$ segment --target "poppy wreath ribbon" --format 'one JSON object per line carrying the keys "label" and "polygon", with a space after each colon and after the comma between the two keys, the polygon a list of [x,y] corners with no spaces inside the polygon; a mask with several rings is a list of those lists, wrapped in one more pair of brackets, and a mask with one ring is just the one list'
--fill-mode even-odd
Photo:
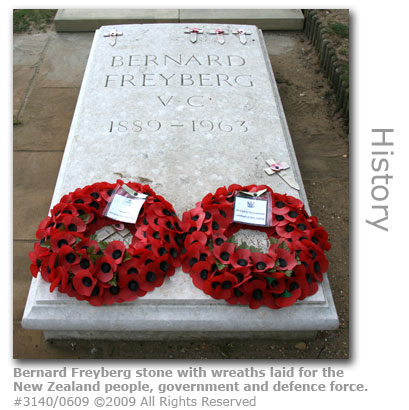
{"label": "poppy wreath ribbon", "polygon": [[[33,251],[29,253],[31,274],[35,277],[40,273],[44,280],[51,283],[50,292],[55,289],[79,300],[86,300],[91,304],[96,306],[131,301],[162,285],[166,277],[175,274],[175,268],[181,265],[181,248],[183,237],[180,222],[171,204],[157,194],[148,186],[130,182],[126,185],[135,191],[149,195],[142,207],[135,224],[119,223],[103,215],[103,211],[110,199],[116,185],[124,183],[119,179],[116,184],[100,182],[80,188],[62,197],[38,227]],[[111,224],[119,229],[126,227],[132,235],[132,242],[127,248],[122,241],[97,241],[95,233],[100,229]]]}
{"label": "poppy wreath ribbon", "polygon": [[[249,185],[244,187],[235,184],[228,187],[219,187],[214,194],[210,193],[197,203],[195,208],[183,214],[182,222],[186,232],[184,243],[182,268],[185,273],[189,273],[195,286],[215,299],[224,299],[230,304],[244,304],[255,310],[263,305],[273,309],[286,307],[317,292],[319,282],[323,281],[323,274],[328,270],[328,262],[323,250],[330,250],[327,231],[319,225],[316,217],[308,215],[301,200],[294,197],[273,192],[270,187],[263,185]],[[263,227],[233,223],[234,199],[236,191],[256,192],[266,188],[271,193],[272,201],[272,227]],[[268,252],[263,252],[244,243],[240,245],[234,242],[234,234],[241,229],[253,229],[265,232],[269,240]]]}

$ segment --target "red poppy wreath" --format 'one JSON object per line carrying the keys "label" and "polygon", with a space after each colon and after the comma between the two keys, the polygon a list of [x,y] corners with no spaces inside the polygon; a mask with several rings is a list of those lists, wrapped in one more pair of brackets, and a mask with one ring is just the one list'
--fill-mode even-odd
{"label": "red poppy wreath", "polygon": [[[239,185],[232,185],[227,188],[221,186],[214,194],[208,193],[195,208],[183,214],[183,226],[187,232],[184,242],[183,270],[190,275],[195,286],[216,299],[224,299],[230,304],[244,304],[255,310],[262,305],[275,309],[289,306],[317,292],[319,282],[323,281],[323,274],[328,270],[328,262],[323,251],[331,249],[327,233],[323,227],[319,226],[317,218],[306,213],[304,205],[299,199],[273,192],[270,187],[251,185],[243,187]],[[236,191],[257,192],[266,188],[271,195],[272,226],[264,227],[245,225],[233,221],[234,200]],[[269,240],[268,252],[263,252],[245,243],[240,245],[234,242],[234,234],[245,228],[265,232]]]}
{"label": "red poppy wreath", "polygon": [[[172,276],[181,262],[181,247],[183,239],[180,223],[171,204],[152,190],[149,186],[131,182],[126,185],[137,192],[148,195],[141,209],[135,224],[117,222],[102,214],[117,184],[123,185],[122,181],[118,180],[116,185],[105,182],[95,183],[63,196],[58,204],[53,207],[49,216],[40,223],[36,236],[39,241],[34,244],[34,250],[28,254],[32,263],[29,271],[36,277],[39,271],[43,279],[50,283],[50,293],[56,289],[80,300],[86,300],[91,304],[96,306],[131,301],[162,285],[166,276]],[[105,242],[97,240],[95,233],[108,224],[120,229],[126,227],[132,235],[132,242],[127,248],[122,241]]]}

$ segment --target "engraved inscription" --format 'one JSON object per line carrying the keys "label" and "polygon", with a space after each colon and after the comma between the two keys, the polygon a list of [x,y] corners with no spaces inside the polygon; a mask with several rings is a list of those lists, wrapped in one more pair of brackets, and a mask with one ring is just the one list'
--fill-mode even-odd
{"label": "engraved inscription", "polygon": [[235,120],[231,121],[227,120],[210,120],[206,119],[198,120],[188,120],[182,121],[176,120],[171,120],[161,121],[152,119],[147,121],[137,120],[118,120],[120,121],[111,120],[109,124],[109,133],[139,133],[144,131],[153,133],[162,129],[167,130],[174,128],[182,128],[194,132],[207,132],[214,131],[222,133],[244,133],[248,132],[247,120]]}
{"label": "engraved inscription", "polygon": [[147,73],[139,73],[135,74],[105,74],[104,87],[116,88],[123,87],[143,87],[156,86],[160,87],[165,86],[180,86],[184,87],[189,86],[212,87],[212,86],[219,87],[229,86],[230,87],[254,87],[254,81],[251,74],[228,75],[223,73],[211,74],[204,73],[196,74],[183,73],[179,74],[172,74],[167,77],[163,74]]}

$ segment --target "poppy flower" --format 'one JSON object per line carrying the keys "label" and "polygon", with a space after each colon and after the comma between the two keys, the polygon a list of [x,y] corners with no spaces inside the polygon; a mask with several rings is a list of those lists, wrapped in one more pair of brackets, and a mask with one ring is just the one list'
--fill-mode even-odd
{"label": "poppy flower", "polygon": [[284,215],[280,214],[272,214],[272,225],[276,227],[279,226],[283,226],[287,225],[288,221],[285,217]]}
{"label": "poppy flower", "polygon": [[236,276],[237,280],[237,284],[236,287],[251,279],[252,276],[250,267],[240,267],[238,268],[234,268],[230,269],[230,273]]}
{"label": "poppy flower", "polygon": [[104,255],[111,257],[115,262],[117,265],[121,263],[124,255],[125,254],[125,250],[126,248],[124,243],[120,241],[113,241],[109,243],[104,252]]}
{"label": "poppy flower", "polygon": [[59,253],[59,257],[58,261],[60,266],[66,267],[67,269],[71,269],[72,265],[79,263],[79,257],[71,246],[67,245],[64,245],[60,248]]}
{"label": "poppy flower", "polygon": [[109,202],[111,200],[111,196],[114,190],[114,187],[110,186],[108,186],[104,188],[100,191],[100,194],[103,200],[104,200],[107,202]]}
{"label": "poppy flower", "polygon": [[92,240],[89,238],[84,238],[79,242],[77,243],[76,248],[79,252],[83,251],[88,252],[92,252],[90,253],[94,254],[98,253],[100,249],[96,240]]}
{"label": "poppy flower", "polygon": [[201,261],[199,262],[194,264],[190,270],[190,275],[192,279],[193,284],[199,289],[203,289],[203,286],[206,281],[211,275],[212,274],[211,265],[208,261]]}
{"label": "poppy flower", "polygon": [[284,217],[291,209],[291,207],[286,203],[286,199],[285,197],[280,195],[273,198],[272,213],[276,215],[281,215]]}
{"label": "poppy flower", "polygon": [[95,274],[98,279],[102,282],[105,283],[111,281],[113,277],[114,272],[117,270],[117,265],[114,259],[109,256],[105,255],[104,256],[100,258],[96,261],[95,268]]}
{"label": "poppy flower", "polygon": [[40,264],[39,268],[37,268],[37,272],[40,271],[41,275],[42,278],[47,282],[51,282],[53,278],[53,271],[55,270],[56,262],[56,254],[52,253],[49,257],[45,258]]}
{"label": "poppy flower", "polygon": [[91,260],[89,256],[85,250],[80,251],[82,252],[78,252],[79,257],[79,261],[78,263],[73,265],[72,267],[72,271],[75,275],[76,274],[80,271],[85,270],[91,270],[93,269],[93,265]]}
{"label": "poppy flower", "polygon": [[310,296],[316,293],[318,289],[318,284],[313,278],[304,265],[300,264],[294,268],[294,278],[290,278],[289,281],[296,280],[300,287],[301,291],[301,295],[299,296],[299,300],[303,300],[308,296]]}
{"label": "poppy flower", "polygon": [[61,202],[57,204],[52,208],[51,213],[52,217],[54,217],[56,221],[59,221],[67,215],[76,216],[78,216],[78,212],[75,206],[72,205],[68,203],[61,203]]}
{"label": "poppy flower", "polygon": [[[131,301],[136,299],[136,298],[144,296],[147,292],[141,288],[141,279],[140,275],[134,274],[130,274],[125,276],[121,276],[118,280],[119,294],[118,296],[124,301]],[[113,289],[109,292],[114,293],[118,291],[117,289]]]}
{"label": "poppy flower", "polygon": [[244,267],[248,267],[252,265],[251,254],[250,250],[246,249],[237,249],[232,255],[230,259],[230,262],[233,267],[236,268]]}
{"label": "poppy flower", "polygon": [[92,222],[96,222],[96,216],[94,212],[93,213],[93,208],[87,205],[83,204],[76,204],[76,208],[78,212],[78,217],[82,219],[87,225],[91,223]]}
{"label": "poppy flower", "polygon": [[62,246],[67,245],[72,245],[76,242],[76,238],[73,234],[66,231],[59,231],[52,236],[50,240],[51,250],[54,252],[59,252]]}
{"label": "poppy flower", "polygon": [[232,243],[228,242],[224,242],[219,246],[215,246],[214,250],[213,251],[214,255],[221,263],[226,265],[231,263],[231,259],[235,249],[235,245]]}
{"label": "poppy flower", "polygon": [[275,253],[271,256],[276,257],[276,269],[286,271],[291,270],[297,265],[297,261],[294,254],[291,253],[285,249],[281,248],[276,248]]}
{"label": "poppy flower", "polygon": [[238,304],[247,305],[249,302],[249,297],[247,293],[244,289],[242,285],[241,286],[237,286],[233,288],[233,291],[228,299],[226,299],[226,302],[233,305]]}
{"label": "poppy flower", "polygon": [[145,270],[138,275],[138,282],[142,290],[147,291],[151,291],[155,288],[160,286],[164,283],[165,274],[159,267],[157,263],[152,263],[147,266]]}
{"label": "poppy flower", "polygon": [[32,263],[30,266],[30,271],[33,277],[37,277],[38,273],[43,262],[43,260],[47,259],[51,254],[52,253],[48,249],[41,246],[39,242],[35,242],[33,251],[29,251],[29,258]]}
{"label": "poppy flower", "polygon": [[63,218],[62,217],[62,222],[65,226],[66,227],[66,231],[73,232],[85,232],[86,228],[86,224],[84,222],[81,218],[68,215]]}
{"label": "poppy flower", "polygon": [[184,244],[185,248],[188,249],[189,249],[190,246],[196,243],[201,243],[202,245],[206,245],[208,238],[206,234],[197,230],[190,235],[187,236],[185,241]]}
{"label": "poppy flower", "polygon": [[238,284],[237,277],[226,270],[223,270],[220,275],[213,276],[206,281],[203,285],[203,291],[207,294],[211,296],[216,299],[229,299],[233,293],[234,287]]}
{"label": "poppy flower", "polygon": [[141,269],[141,262],[139,259],[135,258],[131,258],[131,259],[123,263],[118,266],[118,275],[121,276],[126,276],[130,274],[135,274],[137,275]]}
{"label": "poppy flower", "polygon": [[67,285],[69,278],[69,274],[67,270],[62,267],[58,266],[54,269],[52,269],[49,282],[51,282],[50,288],[50,292],[53,292],[56,287],[58,287],[64,289]]}
{"label": "poppy flower", "polygon": [[182,268],[184,272],[189,273],[195,264],[201,261],[206,261],[210,254],[210,250],[204,246],[200,243],[196,243],[191,245],[185,254],[183,259]]}
{"label": "poppy flower", "polygon": [[251,258],[254,272],[262,272],[274,268],[276,260],[276,254],[271,253],[267,254],[265,254],[258,252],[255,252],[251,253]]}
{"label": "poppy flower", "polygon": [[298,284],[299,283],[292,281],[294,282],[291,282],[289,286],[288,286],[290,290],[286,290],[278,297],[275,300],[276,305],[280,308],[287,307],[292,305],[297,301],[301,294],[301,290]]}
{"label": "poppy flower", "polygon": [[97,283],[93,288],[90,296],[86,298],[89,303],[94,306],[100,306],[104,304],[104,294],[105,290],[109,285],[101,283]]}
{"label": "poppy flower", "polygon": [[331,245],[328,241],[328,234],[326,230],[322,227],[318,227],[314,229],[310,232],[311,237],[311,241],[315,244],[320,246],[326,251],[330,250],[331,246]]}
{"label": "poppy flower", "polygon": [[284,292],[286,288],[286,284],[287,276],[282,272],[277,271],[275,272],[270,272],[263,275],[265,280],[268,284],[268,290],[272,293],[278,295]]}
{"label": "poppy flower", "polygon": [[72,280],[77,293],[83,296],[91,296],[92,291],[97,282],[97,281],[93,274],[88,270],[81,270],[77,271]]}
{"label": "poppy flower", "polygon": [[264,280],[255,279],[255,280],[245,282],[243,287],[248,295],[249,299],[249,307],[252,309],[257,309],[263,304],[263,300],[268,296],[267,285],[266,281]]}

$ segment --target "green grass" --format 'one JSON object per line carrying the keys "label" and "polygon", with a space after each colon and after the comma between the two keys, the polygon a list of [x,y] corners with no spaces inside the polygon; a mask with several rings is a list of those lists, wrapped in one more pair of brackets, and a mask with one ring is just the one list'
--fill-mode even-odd
{"label": "green grass", "polygon": [[337,22],[329,22],[328,25],[331,30],[338,36],[342,38],[348,38],[349,36],[349,27],[341,23]]}
{"label": "green grass", "polygon": [[45,30],[45,27],[53,21],[55,15],[57,10],[53,9],[14,9],[13,12],[13,33],[20,33],[29,31],[33,29],[40,30]]}

